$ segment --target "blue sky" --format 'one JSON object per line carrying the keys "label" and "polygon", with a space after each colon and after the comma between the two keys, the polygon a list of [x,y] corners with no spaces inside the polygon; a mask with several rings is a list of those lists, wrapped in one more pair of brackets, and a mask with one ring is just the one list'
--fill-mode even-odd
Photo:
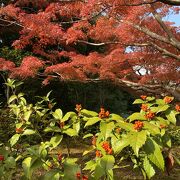
{"label": "blue sky", "polygon": [[164,19],[167,20],[177,23],[175,24],[178,26],[180,26],[180,14],[176,14],[178,15],[169,15],[169,16]]}

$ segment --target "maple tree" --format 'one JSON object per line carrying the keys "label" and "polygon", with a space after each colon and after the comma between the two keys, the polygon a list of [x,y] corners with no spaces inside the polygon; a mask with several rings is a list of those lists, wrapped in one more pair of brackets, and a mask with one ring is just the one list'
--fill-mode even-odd
{"label": "maple tree", "polygon": [[14,39],[12,45],[14,48],[32,52],[33,56],[28,56],[22,59],[21,65],[17,66],[13,59],[0,58],[0,70],[9,72],[10,77],[17,78],[26,78],[30,77],[41,76],[45,78],[43,84],[48,84],[51,79],[56,78],[65,81],[80,81],[84,82],[108,80],[114,82],[128,90],[132,89],[138,92],[163,94],[167,93],[171,94],[177,98],[180,98],[178,85],[180,78],[179,72],[180,62],[180,58],[179,54],[180,48],[180,34],[179,27],[173,22],[163,20],[171,13],[179,14],[179,1],[175,0],[160,1],[124,0],[91,0],[87,1],[79,0],[53,0],[55,1],[39,0],[35,1],[29,0],[17,0],[15,1],[6,1],[5,6],[1,7],[0,11],[1,31],[1,38],[3,42],[3,35],[12,32],[17,33],[18,37]]}

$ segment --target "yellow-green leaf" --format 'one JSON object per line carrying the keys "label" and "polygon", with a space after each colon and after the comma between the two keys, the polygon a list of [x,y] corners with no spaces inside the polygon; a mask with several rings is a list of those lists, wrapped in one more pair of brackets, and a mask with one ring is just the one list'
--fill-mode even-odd
{"label": "yellow-green leaf", "polygon": [[63,114],[61,109],[56,109],[55,112],[52,113],[53,117],[58,120],[60,120],[62,118]]}
{"label": "yellow-green leaf", "polygon": [[16,99],[17,99],[17,96],[16,95],[12,95],[8,100],[8,104],[9,104]]}
{"label": "yellow-green leaf", "polygon": [[78,135],[76,131],[77,130],[75,130],[71,128],[70,128],[66,130],[63,130],[63,134],[64,133],[72,137],[73,136],[77,136]]}
{"label": "yellow-green leaf", "polygon": [[123,122],[124,120],[120,115],[114,114],[110,114],[109,120],[115,120],[117,122]]}
{"label": "yellow-green leaf", "polygon": [[53,148],[57,147],[59,145],[63,138],[63,135],[58,135],[58,134],[54,136],[50,139],[50,143],[52,144]]}
{"label": "yellow-green leaf", "polygon": [[145,121],[143,122],[144,124],[144,128],[148,130],[152,135],[160,134],[160,132],[159,127],[149,122]]}
{"label": "yellow-green leaf", "polygon": [[176,118],[177,112],[172,110],[170,112],[169,110],[166,114],[166,116],[169,121],[170,122],[174,124],[176,124]]}
{"label": "yellow-green leaf", "polygon": [[91,111],[86,109],[82,109],[81,112],[82,115],[90,117],[94,117],[98,116],[98,113],[94,111]]}
{"label": "yellow-green leaf", "polygon": [[12,136],[10,140],[10,145],[13,146],[16,144],[19,139],[21,135],[20,134],[16,134]]}
{"label": "yellow-green leaf", "polygon": [[145,156],[143,164],[143,167],[148,178],[148,179],[152,179],[150,178],[153,177],[155,175],[155,171],[153,167],[150,163],[147,157],[148,156]]}
{"label": "yellow-green leaf", "polygon": [[86,123],[84,127],[90,126],[93,125],[98,122],[102,120],[98,117],[91,117],[93,118],[89,118],[89,119]]}
{"label": "yellow-green leaf", "polygon": [[114,123],[112,122],[108,123],[104,122],[101,122],[100,126],[100,130],[102,135],[104,138],[105,141],[109,136],[110,138],[112,131],[115,127]]}
{"label": "yellow-green leaf", "polygon": [[141,99],[137,99],[132,103],[135,104],[143,104],[144,102],[145,101]]}
{"label": "yellow-green leaf", "polygon": [[129,118],[130,122],[131,122],[135,120],[146,120],[145,116],[141,113],[134,113],[127,118],[128,120]]}
{"label": "yellow-green leaf", "polygon": [[144,149],[146,153],[147,154],[150,161],[159,168],[159,169],[164,170],[164,160],[160,147],[153,139],[149,137],[146,142],[144,146]]}
{"label": "yellow-green leaf", "polygon": [[142,131],[138,132],[132,132],[127,135],[128,137],[128,138],[130,145],[132,148],[136,156],[138,156],[139,152],[139,149],[145,144],[147,136],[146,131]]}
{"label": "yellow-green leaf", "polygon": [[133,125],[134,124],[123,122],[118,122],[116,125],[119,127],[128,131],[135,131]]}
{"label": "yellow-green leaf", "polygon": [[34,130],[30,129],[26,129],[23,133],[22,135],[31,135],[36,133]]}
{"label": "yellow-green leaf", "polygon": [[116,138],[114,135],[111,139],[111,143],[114,154],[116,154],[116,155],[120,153],[123,149],[129,145],[129,141],[128,138],[120,138],[122,139]]}
{"label": "yellow-green leaf", "polygon": [[78,115],[74,112],[67,112],[63,118],[62,117],[61,122],[64,122],[70,119],[75,116],[76,116]]}

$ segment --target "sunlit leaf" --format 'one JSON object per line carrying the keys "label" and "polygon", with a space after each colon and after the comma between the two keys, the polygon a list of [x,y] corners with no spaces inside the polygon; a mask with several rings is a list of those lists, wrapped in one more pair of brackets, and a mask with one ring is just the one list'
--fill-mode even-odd
{"label": "sunlit leaf", "polygon": [[143,164],[143,167],[145,171],[148,178],[148,179],[152,179],[150,178],[153,177],[155,175],[155,171],[153,167],[150,163],[147,157],[148,156],[145,156]]}
{"label": "sunlit leaf", "polygon": [[52,113],[53,117],[58,120],[61,120],[63,115],[62,110],[60,109],[56,109],[55,112]]}
{"label": "sunlit leaf", "polygon": [[128,137],[129,143],[133,150],[136,156],[140,155],[139,154],[139,149],[145,144],[147,136],[146,131],[141,131],[139,132],[132,132],[128,134]]}
{"label": "sunlit leaf", "polygon": [[159,169],[164,170],[164,160],[161,150],[159,146],[152,138],[148,138],[144,146],[145,153],[146,153],[150,161],[159,168]]}
{"label": "sunlit leaf", "polygon": [[21,135],[20,134],[17,134],[13,135],[10,139],[10,145],[13,146],[17,143]]}
{"label": "sunlit leaf", "polygon": [[102,120],[98,117],[91,117],[93,118],[89,118],[89,119],[86,123],[84,127],[90,126],[95,124],[100,121]]}
{"label": "sunlit leaf", "polygon": [[58,134],[56,135],[52,137],[51,136],[50,142],[53,146],[53,148],[57,147],[59,145],[63,138],[63,135],[60,135]]}

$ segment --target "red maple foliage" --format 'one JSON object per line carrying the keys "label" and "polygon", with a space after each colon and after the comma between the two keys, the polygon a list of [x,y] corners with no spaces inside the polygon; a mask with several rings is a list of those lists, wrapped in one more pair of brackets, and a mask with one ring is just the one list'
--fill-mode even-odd
{"label": "red maple foliage", "polygon": [[38,69],[43,67],[44,63],[44,62],[35,57],[31,56],[27,56],[29,57],[25,57],[22,61],[21,65],[18,67],[12,69],[11,72],[11,77],[22,77],[20,78],[34,77],[36,74]]}
{"label": "red maple foliage", "polygon": [[[11,77],[19,77],[23,78],[32,77],[36,77],[39,68],[47,78],[42,82],[46,85],[49,81],[55,77],[65,80],[94,81],[95,80],[109,80],[131,88],[145,85],[145,88],[158,88],[150,86],[158,84],[166,87],[170,83],[178,85],[180,78],[179,68],[180,66],[180,30],[174,22],[165,21],[163,18],[170,13],[178,14],[180,10],[179,6],[169,6],[172,5],[180,5],[170,0],[164,3],[164,1],[122,0],[101,0],[97,1],[93,0],[85,1],[76,0],[54,1],[39,0],[35,1],[29,0],[16,0],[5,6],[0,9],[0,18],[10,25],[12,23],[20,27],[19,38],[14,40],[12,45],[14,48],[31,51],[37,57],[27,57],[23,59],[21,64],[18,68],[9,60],[0,59],[0,69],[4,71],[9,70]],[[41,60],[37,58],[41,56]]]}

